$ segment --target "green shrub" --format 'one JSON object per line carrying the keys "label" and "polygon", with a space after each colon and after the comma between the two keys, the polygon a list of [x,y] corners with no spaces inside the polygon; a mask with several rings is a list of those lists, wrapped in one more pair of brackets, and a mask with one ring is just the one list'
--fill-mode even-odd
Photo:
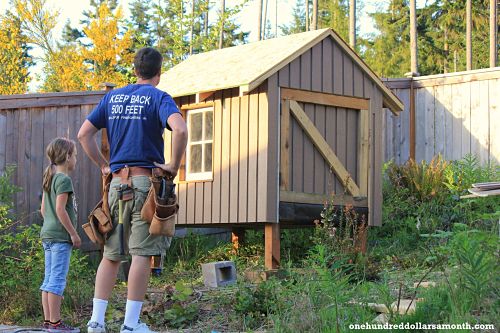
{"label": "green shrub", "polygon": [[[44,273],[44,254],[40,238],[40,226],[36,225],[27,226],[16,220],[12,213],[12,195],[21,189],[11,184],[11,177],[15,167],[8,167],[6,172],[0,178],[0,258],[2,265],[0,272],[0,322],[21,324],[32,321],[40,322],[42,315],[41,298],[39,288],[42,282]],[[89,269],[87,257],[77,250],[72,253],[67,286],[63,303],[62,312],[65,317],[74,321],[77,315],[83,311],[84,306],[91,298],[93,291],[93,281],[94,271]]]}

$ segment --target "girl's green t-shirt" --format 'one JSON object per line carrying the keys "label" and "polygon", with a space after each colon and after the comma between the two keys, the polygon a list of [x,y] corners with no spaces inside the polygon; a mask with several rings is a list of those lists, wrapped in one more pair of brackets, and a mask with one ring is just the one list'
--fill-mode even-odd
{"label": "girl's green t-shirt", "polygon": [[44,192],[45,197],[44,200],[44,207],[42,207],[44,214],[44,220],[40,235],[43,241],[62,242],[71,242],[71,237],[62,224],[57,216],[56,209],[56,200],[57,196],[64,193],[68,193],[68,199],[65,208],[73,225],[76,229],[77,225],[76,212],[76,205],[74,202],[74,193],[71,178],[62,173],[57,173],[53,175],[50,193]]}

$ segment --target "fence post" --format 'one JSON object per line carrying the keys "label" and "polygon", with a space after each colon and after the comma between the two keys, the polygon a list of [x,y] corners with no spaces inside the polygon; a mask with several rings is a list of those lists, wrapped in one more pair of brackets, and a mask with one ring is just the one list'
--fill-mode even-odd
{"label": "fence post", "polygon": [[415,101],[414,76],[418,76],[418,73],[411,72],[404,75],[410,79],[410,87],[409,92],[410,96],[410,108],[409,131],[409,153],[410,159],[415,160],[415,156],[416,128]]}
{"label": "fence post", "polygon": [[[107,133],[106,129],[102,129],[101,144],[101,152],[105,158],[109,161],[110,156],[109,155],[109,144],[107,138]],[[116,88],[116,84],[105,82],[103,83],[99,84],[99,89],[100,87],[102,91],[107,91],[107,92],[111,91],[115,86]]]}

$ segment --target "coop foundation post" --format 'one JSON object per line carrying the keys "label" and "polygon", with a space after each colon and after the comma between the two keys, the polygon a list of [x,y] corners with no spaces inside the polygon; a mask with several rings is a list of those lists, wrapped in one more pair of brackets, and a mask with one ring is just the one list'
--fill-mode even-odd
{"label": "coop foundation post", "polygon": [[278,223],[266,223],[265,228],[265,268],[269,270],[279,268],[280,262],[280,227]]}

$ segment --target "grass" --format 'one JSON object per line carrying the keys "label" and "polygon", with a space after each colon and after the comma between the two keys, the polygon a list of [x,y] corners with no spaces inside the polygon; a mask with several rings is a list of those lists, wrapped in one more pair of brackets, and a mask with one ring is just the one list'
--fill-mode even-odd
{"label": "grass", "polygon": [[[497,167],[481,168],[472,157],[450,163],[437,159],[429,164],[386,165],[384,185],[383,227],[369,229],[368,254],[356,254],[354,242],[357,218],[349,208],[341,211],[330,209],[324,210],[323,221],[316,228],[284,230],[281,238],[283,275],[260,283],[254,283],[245,279],[245,271],[263,269],[263,231],[247,230],[244,244],[236,252],[228,241],[218,237],[189,234],[183,238],[174,240],[167,255],[162,276],[152,278],[141,317],[158,330],[193,332],[269,331],[274,332],[347,332],[352,324],[372,323],[377,314],[367,303],[380,303],[390,309],[392,303],[402,299],[419,300],[415,312],[401,315],[392,311],[386,315],[391,324],[409,323],[456,324],[463,322],[500,325],[498,222],[500,215],[500,198],[461,200],[457,199],[472,182],[499,179],[500,173]],[[82,273],[95,270],[85,257],[79,256],[71,267],[77,288],[69,287],[63,311],[74,323],[83,326],[90,316],[90,304],[93,281]],[[234,260],[238,270],[238,284],[226,288],[208,289],[203,286],[200,263],[220,260]],[[40,310],[30,289],[23,289],[20,299],[33,300],[31,305],[19,303],[9,312],[0,312],[0,322],[13,317],[24,324],[39,323]],[[127,286],[123,282],[118,284],[109,305],[106,320],[111,333],[117,331],[123,320]],[[16,238],[2,236],[0,254],[12,243],[29,245],[34,234],[27,231]],[[23,284],[23,277],[8,265],[3,268],[5,283]],[[422,281],[433,281],[437,286],[428,288],[413,286]],[[35,280],[41,278],[32,267],[29,277]],[[12,273],[16,280],[8,279]]]}

